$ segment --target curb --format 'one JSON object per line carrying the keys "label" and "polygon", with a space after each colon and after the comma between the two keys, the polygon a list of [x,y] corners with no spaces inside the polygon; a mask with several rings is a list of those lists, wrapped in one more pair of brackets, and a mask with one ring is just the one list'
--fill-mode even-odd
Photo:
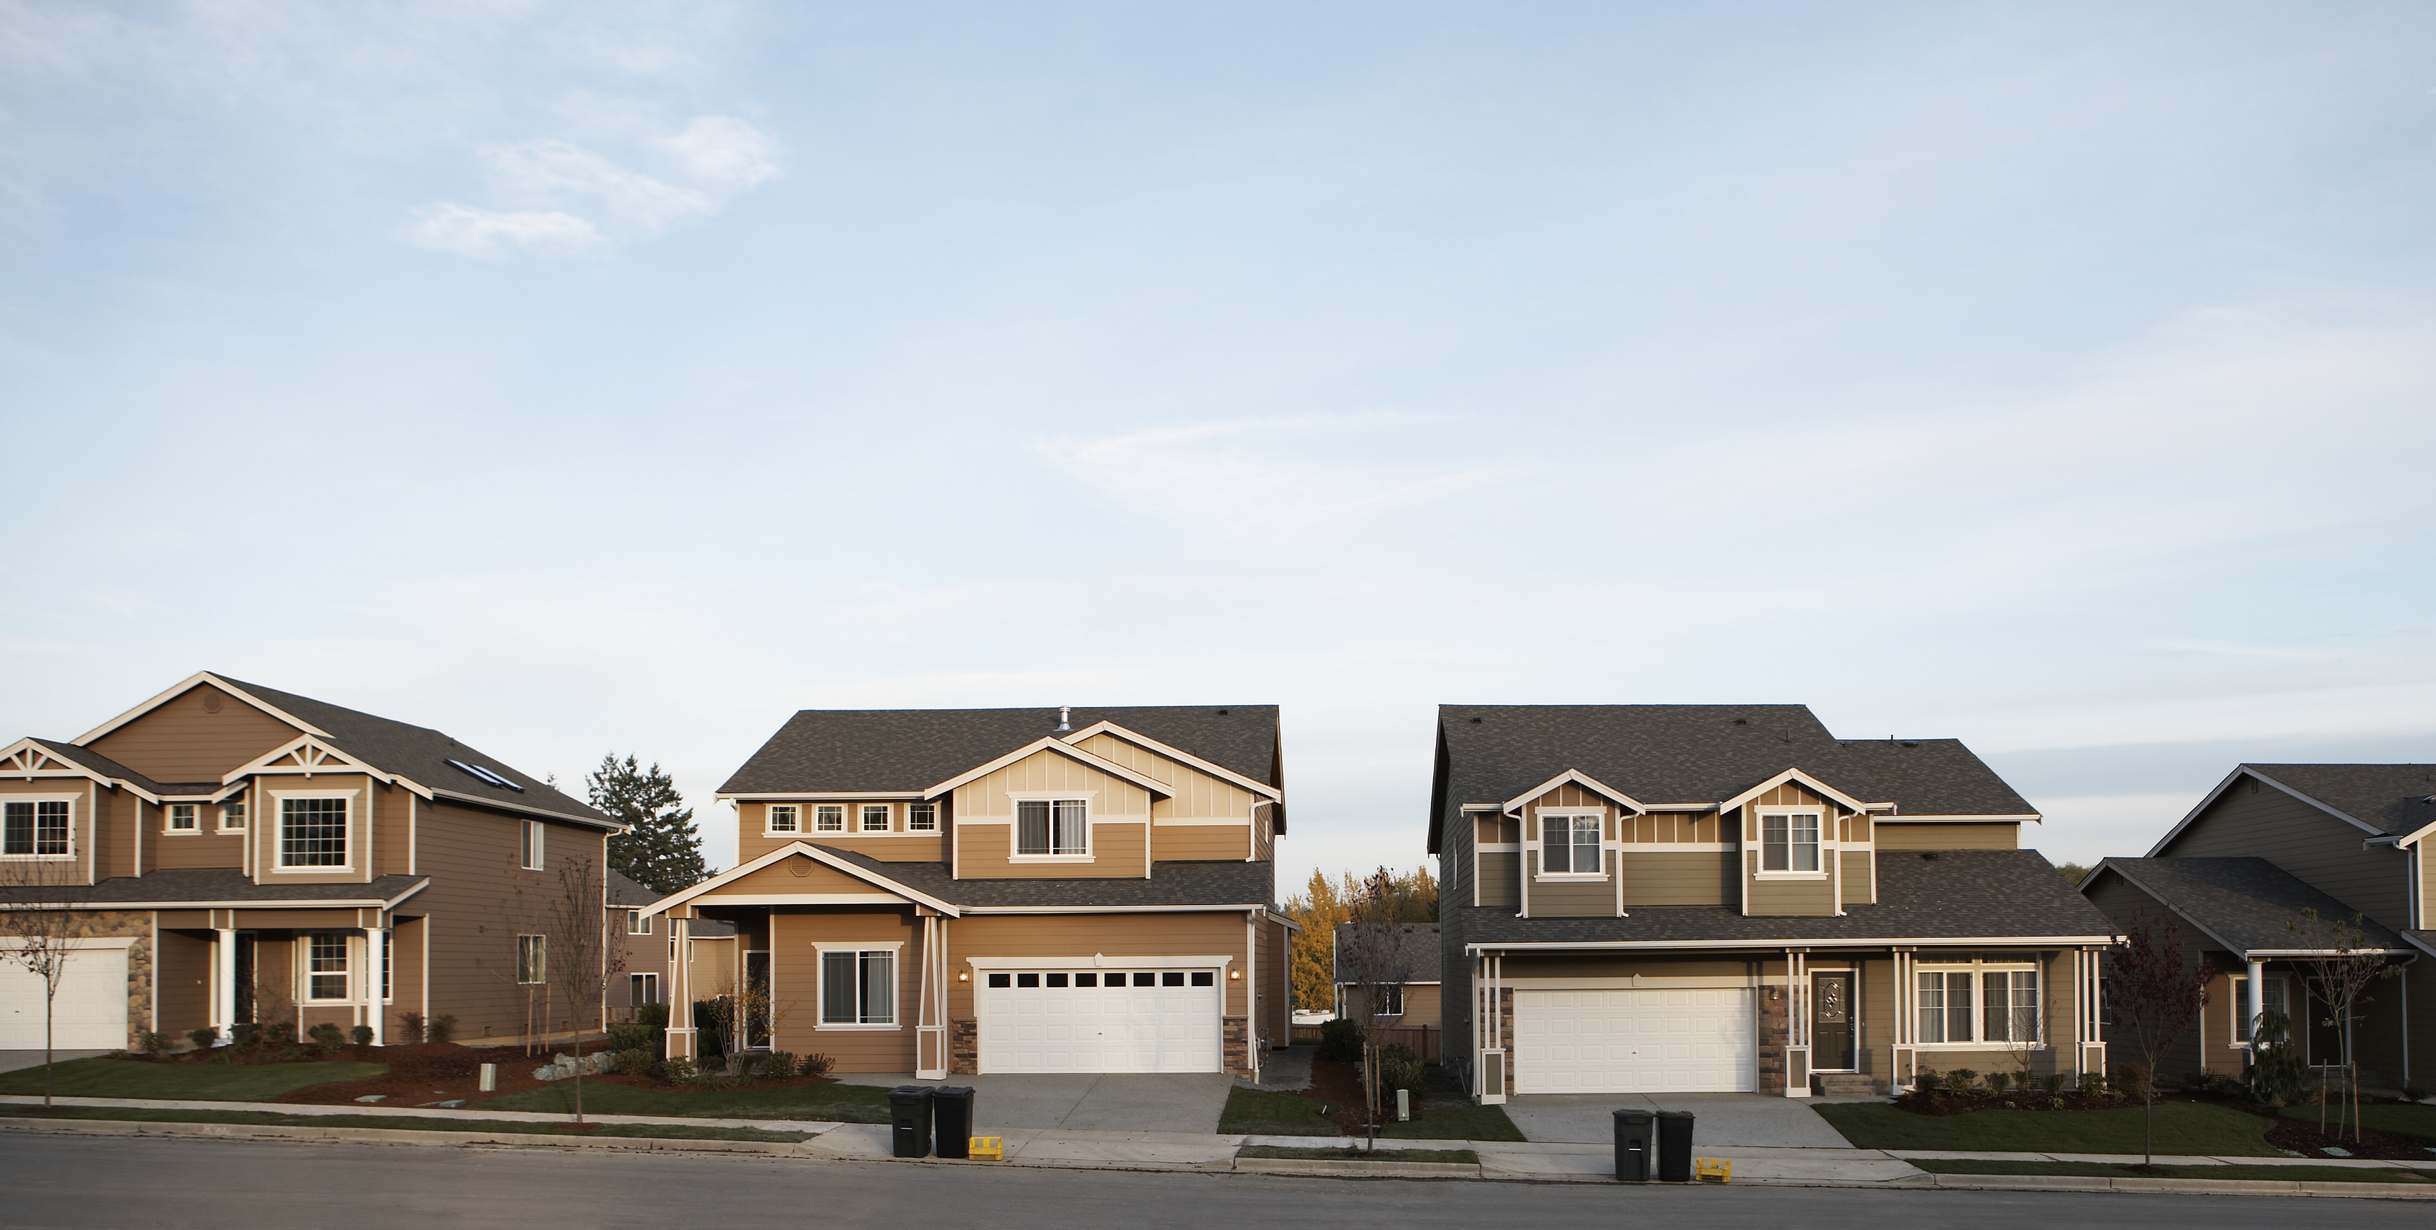
{"label": "curb", "polygon": [[236,1139],[322,1140],[439,1146],[478,1145],[525,1145],[649,1152],[720,1152],[802,1156],[801,1144],[771,1142],[652,1137],[601,1137],[493,1132],[107,1120],[36,1120],[0,1119],[0,1130],[131,1136],[169,1136]]}
{"label": "curb", "polygon": [[1929,1186],[1959,1190],[2058,1191],[2143,1193],[2160,1194],[2231,1194],[2436,1200],[2436,1184],[2259,1180],[2218,1180],[2181,1178],[2068,1176],[1931,1174]]}

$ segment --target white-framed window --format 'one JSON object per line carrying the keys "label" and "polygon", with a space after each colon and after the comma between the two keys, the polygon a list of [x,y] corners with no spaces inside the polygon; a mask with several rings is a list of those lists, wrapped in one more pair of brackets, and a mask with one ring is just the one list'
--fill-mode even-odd
{"label": "white-framed window", "polygon": [[349,864],[349,796],[290,796],[280,798],[278,866],[284,869],[347,868]]}
{"label": "white-framed window", "polygon": [[[2239,973],[2231,978],[2230,1010],[2232,1023],[2231,1035],[2236,1046],[2248,1046],[2253,1040],[2254,1022],[2250,1016],[2248,1005],[2248,975]],[[2269,975],[2262,980],[2262,1011],[2283,1014],[2289,1019],[2289,1004],[2286,979],[2279,975]]]}
{"label": "white-framed window", "polygon": [[2035,966],[1992,966],[1977,964],[1968,966],[1921,967],[1916,973],[1917,1042],[1926,1046],[1977,1043],[2040,1043],[2042,1010],[2040,973]]}
{"label": "white-framed window", "polygon": [[236,801],[221,805],[219,817],[219,829],[224,832],[233,832],[245,830],[247,822],[245,802]]}
{"label": "white-framed window", "polygon": [[393,1000],[395,962],[394,949],[394,930],[385,929],[381,932],[382,952],[382,983],[380,991],[380,997],[384,1004]]}
{"label": "white-framed window", "polygon": [[1575,814],[1550,814],[1542,812],[1541,869],[1543,875],[1604,876],[1602,848],[1603,820],[1599,813]]}
{"label": "white-framed window", "polygon": [[823,947],[821,951],[820,1028],[888,1028],[896,1025],[896,948],[860,949]]}
{"label": "white-framed window", "polygon": [[774,804],[768,807],[764,832],[775,834],[782,833],[795,833],[799,831],[799,811],[796,805]]}
{"label": "white-framed window", "polygon": [[349,936],[342,933],[312,933],[307,936],[307,972],[308,999],[316,1001],[341,1001],[349,999]]}
{"label": "white-framed window", "polygon": [[653,931],[653,917],[642,910],[628,910],[627,915],[627,933],[631,935],[651,935]]}
{"label": "white-framed window", "polygon": [[630,975],[630,1002],[635,1006],[660,1003],[660,976],[656,973],[635,973]]}
{"label": "white-framed window", "polygon": [[866,832],[882,832],[889,831],[891,827],[891,809],[889,804],[863,804],[860,809],[860,830]]}
{"label": "white-framed window", "polygon": [[64,859],[73,857],[72,840],[72,801],[63,799],[19,799],[0,804],[0,857],[16,860]]}
{"label": "white-framed window", "polygon": [[166,828],[170,833],[193,833],[199,831],[199,805],[189,803],[169,804],[166,809],[167,817]]}
{"label": "white-framed window", "polygon": [[1381,984],[1371,988],[1374,1016],[1402,1016],[1404,1009],[1404,987],[1400,984]]}
{"label": "white-framed window", "polygon": [[843,804],[821,804],[815,806],[815,830],[822,832],[841,832],[845,830],[845,808]]}
{"label": "white-framed window", "polygon": [[547,981],[546,935],[534,934],[519,934],[517,938],[517,983],[522,984],[539,984]]}
{"label": "white-framed window", "polygon": [[526,870],[543,870],[545,865],[545,827],[542,821],[523,819],[520,823],[519,866]]}
{"label": "white-framed window", "polygon": [[1087,799],[1024,799],[1016,801],[1016,854],[1032,856],[1079,856],[1088,854],[1089,828]]}
{"label": "white-framed window", "polygon": [[1762,861],[1760,870],[1764,873],[1823,874],[1821,856],[1821,813],[1814,811],[1763,811],[1760,816]]}
{"label": "white-framed window", "polygon": [[909,803],[907,814],[907,830],[915,832],[937,831],[937,804],[928,802]]}

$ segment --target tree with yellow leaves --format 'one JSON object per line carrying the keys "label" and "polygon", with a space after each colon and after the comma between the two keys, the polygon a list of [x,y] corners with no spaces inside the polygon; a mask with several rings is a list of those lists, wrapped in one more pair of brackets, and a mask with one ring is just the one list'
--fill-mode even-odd
{"label": "tree with yellow leaves", "polygon": [[[1291,974],[1297,1010],[1328,1011],[1334,1007],[1333,943],[1337,924],[1352,921],[1353,903],[1364,898],[1367,886],[1348,871],[1334,881],[1315,869],[1303,893],[1288,899],[1283,911],[1303,929],[1294,935],[1291,952]],[[1383,867],[1365,880],[1385,890],[1373,904],[1380,922],[1435,922],[1438,918],[1438,886],[1425,866],[1406,874],[1397,874]]]}

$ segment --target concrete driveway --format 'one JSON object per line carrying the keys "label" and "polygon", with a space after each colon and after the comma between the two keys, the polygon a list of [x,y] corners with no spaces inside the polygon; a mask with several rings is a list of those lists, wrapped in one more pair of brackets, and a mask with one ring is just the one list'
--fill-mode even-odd
{"label": "concrete driveway", "polygon": [[[44,1052],[40,1050],[0,1050],[0,1072],[39,1067],[44,1063]],[[53,1052],[55,1060],[59,1062],[108,1054],[106,1050],[72,1050],[63,1049]]]}
{"label": "concrete driveway", "polygon": [[1225,1074],[1107,1074],[958,1076],[939,1081],[917,1081],[909,1075],[841,1074],[840,1082],[891,1087],[904,1084],[956,1085],[975,1088],[976,1132],[988,1135],[992,1129],[1037,1128],[1114,1132],[1215,1133],[1233,1080]]}
{"label": "concrete driveway", "polygon": [[1590,1094],[1513,1096],[1505,1106],[1508,1116],[1530,1141],[1544,1143],[1611,1143],[1614,1133],[1612,1112],[1620,1109],[1679,1110],[1695,1114],[1694,1147],[1851,1148],[1850,1144],[1802,1100],[1766,1095],[1721,1093],[1656,1095]]}

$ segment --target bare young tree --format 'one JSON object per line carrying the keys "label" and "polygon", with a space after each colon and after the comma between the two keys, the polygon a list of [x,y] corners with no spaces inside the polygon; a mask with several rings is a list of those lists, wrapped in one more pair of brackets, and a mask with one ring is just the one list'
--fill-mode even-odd
{"label": "bare young tree", "polygon": [[82,927],[79,874],[73,861],[32,860],[0,862],[0,904],[6,904],[0,920],[0,959],[23,966],[43,986],[45,1022],[44,1107],[51,1107],[56,999],[75,951]]}
{"label": "bare young tree", "polygon": [[566,998],[577,1063],[573,1079],[575,1122],[583,1123],[583,1042],[588,1031],[596,1025],[605,1026],[607,988],[624,970],[624,944],[613,941],[603,866],[589,856],[571,856],[559,862],[556,889],[541,911],[552,951],[546,975],[548,984]]}
{"label": "bare young tree", "polygon": [[[2372,946],[2358,913],[2349,920],[2321,920],[2313,908],[2303,908],[2300,919],[2287,918],[2286,927],[2296,938],[2296,948],[2307,943],[2317,955],[2297,959],[2310,994],[2327,1010],[2326,1025],[2337,1029],[2341,1045],[2341,1065],[2345,1070],[2348,1100],[2337,1099],[2337,1136],[2347,1115],[2356,1143],[2360,1136],[2358,1072],[2354,1044],[2354,1022],[2357,1008],[2368,1001],[2367,993],[2378,980],[2398,975],[2402,970],[2381,947]],[[2320,1082],[2321,1136],[2326,1134],[2325,1081]]]}
{"label": "bare young tree", "polygon": [[1362,882],[1346,903],[1349,921],[1336,929],[1338,983],[1345,985],[1343,1013],[1362,1033],[1363,1081],[1369,1148],[1375,1151],[1381,1119],[1381,1041],[1376,1023],[1413,977],[1413,962],[1401,928],[1399,887],[1394,874],[1383,867]]}
{"label": "bare young tree", "polygon": [[2134,1081],[2146,1108],[2144,1162],[2153,1165],[2153,1121],[2158,1067],[2167,1052],[2197,1021],[2207,1001],[2207,987],[2215,972],[2204,954],[2194,963],[2185,952],[2183,931],[2170,915],[2141,908],[2126,929],[2124,943],[2106,952],[2104,969],[2118,1026],[2127,1032],[2136,1055]]}

